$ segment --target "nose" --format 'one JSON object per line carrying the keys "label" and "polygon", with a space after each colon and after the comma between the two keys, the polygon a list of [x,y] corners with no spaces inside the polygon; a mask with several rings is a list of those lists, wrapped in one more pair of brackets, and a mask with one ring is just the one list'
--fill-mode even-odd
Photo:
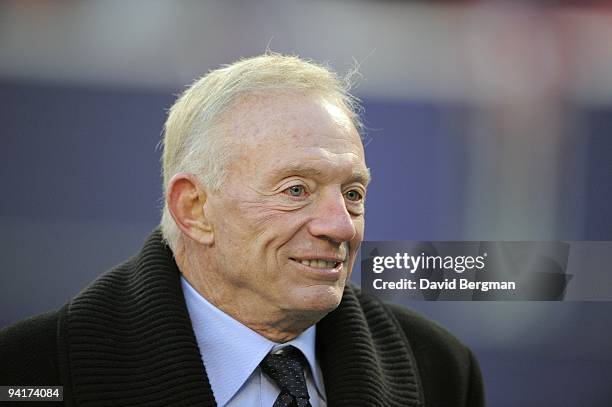
{"label": "nose", "polygon": [[329,193],[322,195],[319,202],[314,206],[314,214],[313,218],[309,224],[309,230],[312,235],[330,240],[338,243],[348,241],[354,238],[357,232],[353,219],[347,209],[345,199],[340,191],[333,192],[329,191]]}

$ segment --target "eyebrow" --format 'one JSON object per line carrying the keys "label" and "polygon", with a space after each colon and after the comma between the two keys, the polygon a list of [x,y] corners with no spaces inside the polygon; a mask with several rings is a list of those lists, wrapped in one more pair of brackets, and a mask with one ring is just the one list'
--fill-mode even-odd
{"label": "eyebrow", "polygon": [[366,167],[365,171],[357,170],[353,172],[353,174],[352,178],[356,180],[365,186],[368,186],[371,180],[371,176],[370,169]]}
{"label": "eyebrow", "polygon": [[[293,164],[278,170],[275,174],[283,178],[293,175],[298,175],[310,177],[321,177],[324,175],[322,171],[316,168],[310,166],[306,166],[298,163],[299,164]],[[369,168],[365,168],[365,170],[358,169],[353,171],[351,178],[350,176],[351,181],[356,181],[366,186],[370,183],[371,179],[371,174]]]}

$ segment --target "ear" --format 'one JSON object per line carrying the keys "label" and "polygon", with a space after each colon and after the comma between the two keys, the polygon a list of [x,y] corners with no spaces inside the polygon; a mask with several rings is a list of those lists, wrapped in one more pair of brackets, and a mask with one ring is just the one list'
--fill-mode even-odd
{"label": "ear", "polygon": [[214,235],[212,226],[208,220],[204,208],[207,197],[207,191],[201,184],[193,174],[185,173],[177,173],[171,180],[168,186],[166,198],[169,211],[180,230],[191,239],[204,245],[211,245],[214,241]]}

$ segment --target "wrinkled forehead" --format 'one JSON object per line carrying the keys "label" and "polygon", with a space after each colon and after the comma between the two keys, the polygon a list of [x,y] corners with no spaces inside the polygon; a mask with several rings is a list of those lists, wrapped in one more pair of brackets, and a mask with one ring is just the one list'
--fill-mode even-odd
{"label": "wrinkled forehead", "polygon": [[239,149],[252,151],[260,147],[268,147],[272,144],[299,147],[323,147],[345,151],[348,149],[361,156],[364,154],[360,136],[345,107],[328,97],[316,94],[274,93],[269,95],[255,94],[246,96],[228,111],[224,118],[224,132]]}
{"label": "wrinkled forehead", "polygon": [[286,168],[296,168],[296,163],[325,172],[330,176],[336,176],[340,173],[366,173],[364,152],[360,136],[345,109],[325,96],[307,94],[276,94],[272,95],[252,95],[244,99],[231,110],[224,119],[224,133],[232,147],[231,171],[239,171],[261,175],[266,171],[279,172]]}
{"label": "wrinkled forehead", "polygon": [[[349,132],[354,132],[358,137],[358,133],[347,109],[341,102],[331,96],[327,96],[316,93],[273,92],[267,94],[257,93],[245,95],[235,102],[224,114],[222,120],[226,129],[235,134],[232,130],[237,130],[241,134],[246,134],[263,136],[264,133],[247,130],[256,130],[264,126],[283,126],[294,131],[298,129],[294,125],[299,125],[306,133],[310,133],[323,126],[333,124]],[[324,121],[314,122],[308,120],[316,117]]]}

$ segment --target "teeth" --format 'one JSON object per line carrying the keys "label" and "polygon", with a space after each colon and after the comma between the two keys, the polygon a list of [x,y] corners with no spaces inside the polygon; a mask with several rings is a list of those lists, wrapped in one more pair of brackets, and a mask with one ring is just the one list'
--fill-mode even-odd
{"label": "teeth", "polygon": [[330,268],[334,268],[336,264],[336,262],[331,261],[327,261],[319,259],[315,259],[311,260],[302,260],[301,263],[303,265],[315,268],[321,268],[321,269],[325,268],[329,269]]}

